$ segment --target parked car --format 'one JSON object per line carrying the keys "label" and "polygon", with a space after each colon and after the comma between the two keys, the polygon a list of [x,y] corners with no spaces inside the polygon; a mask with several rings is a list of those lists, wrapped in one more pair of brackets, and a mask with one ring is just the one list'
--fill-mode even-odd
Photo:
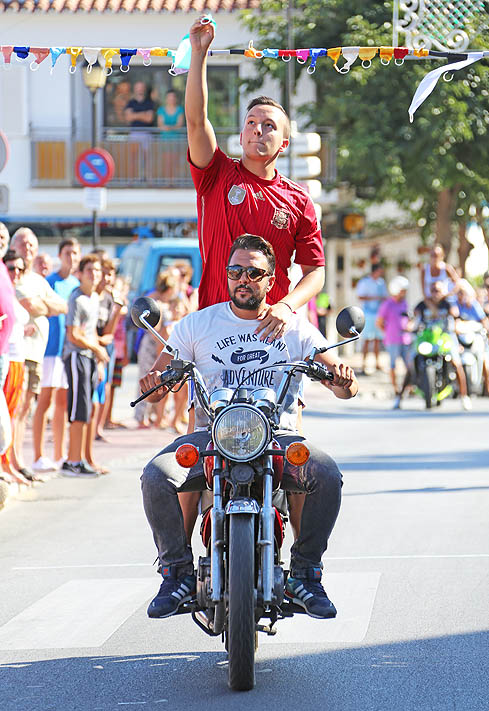
{"label": "parked car", "polygon": [[[189,262],[193,270],[193,274],[191,283],[194,288],[198,287],[202,272],[202,263],[197,239],[191,238],[141,238],[125,247],[120,257],[119,272],[130,281],[129,296],[130,305],[139,296],[146,294],[154,289],[158,274],[177,260],[184,260]],[[127,336],[128,348],[131,360],[135,362],[138,343],[137,333],[129,318],[127,324]]]}
{"label": "parked car", "polygon": [[123,251],[120,258],[119,272],[130,281],[130,287],[129,296],[130,302],[154,288],[157,276],[161,271],[170,266],[176,260],[187,260],[193,268],[192,286],[198,288],[202,272],[202,263],[197,239],[173,238],[143,238],[129,244]]}

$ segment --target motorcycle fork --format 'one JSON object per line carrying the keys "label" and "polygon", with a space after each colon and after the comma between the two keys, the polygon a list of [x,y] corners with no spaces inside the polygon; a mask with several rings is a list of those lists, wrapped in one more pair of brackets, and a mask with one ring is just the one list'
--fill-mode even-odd
{"label": "motorcycle fork", "polygon": [[213,482],[213,506],[211,512],[211,569],[211,602],[217,604],[222,598],[223,585],[222,574],[223,569],[224,531],[224,510],[222,504],[222,482],[223,462],[221,457],[215,456],[214,459]]}
{"label": "motorcycle fork", "polygon": [[261,553],[261,576],[263,601],[266,606],[272,603],[274,588],[274,509],[272,504],[273,482],[273,461],[272,456],[266,454],[263,469],[263,503],[260,514],[259,534],[258,543]]}

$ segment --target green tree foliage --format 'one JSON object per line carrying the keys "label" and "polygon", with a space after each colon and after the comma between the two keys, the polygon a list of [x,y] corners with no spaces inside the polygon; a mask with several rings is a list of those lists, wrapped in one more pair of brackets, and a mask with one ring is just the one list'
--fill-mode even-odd
{"label": "green tree foliage", "polygon": [[[469,204],[483,205],[489,197],[488,145],[489,115],[489,65],[485,59],[455,74],[451,82],[439,81],[433,93],[417,111],[413,124],[409,124],[408,109],[416,88],[423,77],[446,60],[426,59],[406,60],[402,66],[382,65],[377,55],[369,69],[364,69],[358,59],[346,75],[334,70],[332,59],[320,57],[313,78],[317,91],[317,104],[302,107],[312,126],[336,126],[338,150],[338,178],[356,187],[358,195],[379,201],[391,199],[408,209],[415,205],[414,214],[426,235],[434,230],[445,246],[449,246],[455,222],[467,222]],[[392,3],[368,0],[293,0],[295,48],[392,45]],[[256,47],[285,48],[287,43],[286,1],[264,0],[259,12],[245,12],[245,22],[252,32]],[[286,64],[273,58],[263,62],[260,72],[270,72],[283,81]],[[471,49],[482,48],[483,35],[471,42]],[[296,64],[296,76],[306,68]],[[337,67],[345,62],[341,57]]]}

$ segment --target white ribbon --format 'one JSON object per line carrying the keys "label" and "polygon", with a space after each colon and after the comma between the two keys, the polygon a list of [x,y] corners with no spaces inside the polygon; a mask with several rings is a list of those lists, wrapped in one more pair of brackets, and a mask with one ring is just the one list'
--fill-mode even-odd
{"label": "white ribbon", "polygon": [[97,48],[83,47],[83,53],[84,57],[88,64],[88,72],[90,72],[93,65],[97,62],[98,58],[99,52],[101,48]]}
{"label": "white ribbon", "polygon": [[467,59],[440,67],[427,74],[420,83],[414,95],[410,106],[408,110],[410,122],[413,122],[414,114],[417,109],[433,91],[440,77],[445,73],[460,70],[489,55],[489,52],[470,52]]}
{"label": "white ribbon", "polygon": [[347,73],[349,70],[351,65],[355,62],[358,57],[360,47],[342,47],[342,56],[346,59],[345,63],[338,71],[341,73]]}

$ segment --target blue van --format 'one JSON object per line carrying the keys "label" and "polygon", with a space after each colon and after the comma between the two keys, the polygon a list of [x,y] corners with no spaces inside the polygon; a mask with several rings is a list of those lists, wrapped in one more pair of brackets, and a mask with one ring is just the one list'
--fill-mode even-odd
{"label": "blue van", "polygon": [[130,281],[129,299],[131,303],[136,297],[154,289],[159,272],[170,266],[176,260],[184,260],[189,262],[193,270],[192,283],[193,288],[198,288],[202,273],[202,263],[197,239],[191,238],[142,238],[128,245],[123,251],[120,258],[119,273]]}

